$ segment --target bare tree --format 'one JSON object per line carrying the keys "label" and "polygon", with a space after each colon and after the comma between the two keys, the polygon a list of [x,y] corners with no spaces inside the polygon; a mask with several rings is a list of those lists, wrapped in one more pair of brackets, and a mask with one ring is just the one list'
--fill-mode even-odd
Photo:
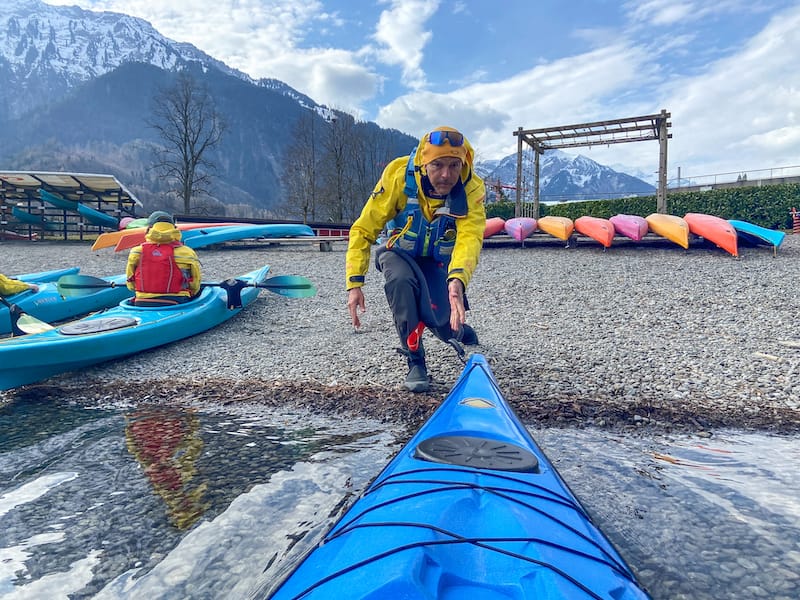
{"label": "bare tree", "polygon": [[163,175],[176,183],[175,193],[182,199],[185,213],[190,214],[192,210],[192,198],[197,194],[209,194],[207,187],[217,166],[208,159],[208,151],[218,145],[226,128],[224,121],[216,110],[213,100],[206,88],[200,86],[189,73],[181,73],[172,87],[160,90],[154,99],[153,121],[148,124],[157,130],[164,143],[164,148],[158,151],[155,166]]}
{"label": "bare tree", "polygon": [[293,141],[287,149],[286,154],[288,158],[283,178],[287,201],[286,206],[288,212],[293,215],[297,214],[301,215],[304,223],[315,220],[317,207],[316,201],[317,193],[317,158],[315,128],[315,115],[311,112],[306,112],[296,122],[291,137]]}

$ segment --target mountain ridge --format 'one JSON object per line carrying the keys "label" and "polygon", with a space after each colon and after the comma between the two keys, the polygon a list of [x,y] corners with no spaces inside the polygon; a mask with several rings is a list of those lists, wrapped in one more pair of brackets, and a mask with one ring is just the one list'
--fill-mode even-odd
{"label": "mountain ridge", "polygon": [[[208,157],[218,165],[217,180],[212,189],[212,203],[232,216],[274,216],[285,208],[287,164],[291,164],[293,128],[304,116],[310,116],[312,133],[328,131],[337,117],[344,130],[360,130],[366,140],[382,139],[380,147],[389,157],[404,155],[418,140],[400,131],[383,129],[372,123],[356,123],[354,118],[330,109],[278,80],[269,78],[255,79],[191,45],[164,37],[146,20],[119,13],[90,11],[74,6],[51,6],[39,0],[6,0],[0,8],[0,115],[5,138],[0,151],[0,165],[17,170],[79,170],[84,167],[114,174],[148,206],[164,204],[168,189],[163,180],[147,165],[160,141],[147,123],[153,96],[176,80],[177,72],[190,73],[210,93],[229,126],[226,137]],[[643,182],[612,175],[596,163],[560,158],[548,151],[542,159],[541,197],[572,197],[602,188],[623,194]],[[497,161],[485,161],[475,166],[488,180],[514,186],[516,179],[516,154]],[[360,198],[366,198],[377,176],[353,192]]]}

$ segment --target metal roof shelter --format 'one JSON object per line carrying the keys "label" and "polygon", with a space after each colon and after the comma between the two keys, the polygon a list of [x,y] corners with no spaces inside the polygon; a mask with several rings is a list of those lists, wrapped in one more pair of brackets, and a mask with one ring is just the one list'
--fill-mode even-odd
{"label": "metal roof shelter", "polygon": [[[77,173],[21,171],[0,171],[0,230],[12,229],[19,233],[27,231],[27,236],[32,238],[34,229],[38,228],[52,236],[69,237],[76,233],[80,234],[97,223],[76,212],[55,206],[42,200],[39,190],[43,190],[61,198],[75,203],[75,208],[81,205],[116,218],[135,214],[135,209],[142,206],[140,201],[112,175]],[[20,216],[27,217],[23,222]]]}
{"label": "metal roof shelter", "polygon": [[666,191],[667,187],[667,140],[673,136],[667,132],[672,123],[668,121],[672,115],[662,108],[661,113],[636,117],[526,130],[521,127],[512,134],[518,137],[516,196],[516,211],[519,215],[521,205],[523,141],[534,150],[534,216],[539,217],[539,173],[540,161],[539,156],[547,150],[612,144],[653,140],[659,140],[659,170],[657,196],[657,212],[667,213]]}

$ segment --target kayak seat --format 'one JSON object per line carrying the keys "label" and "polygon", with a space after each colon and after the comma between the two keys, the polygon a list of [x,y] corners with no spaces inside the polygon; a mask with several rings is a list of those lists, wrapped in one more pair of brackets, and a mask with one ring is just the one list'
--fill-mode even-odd
{"label": "kayak seat", "polygon": [[131,317],[105,317],[83,321],[79,321],[65,325],[59,328],[59,332],[64,335],[80,335],[98,333],[122,328],[132,326],[138,324],[138,319]]}
{"label": "kayak seat", "polygon": [[525,448],[501,440],[482,437],[455,435],[442,435],[427,438],[419,443],[415,449],[415,458],[431,462],[483,469],[488,469],[506,471],[539,473],[539,465],[537,457]]}

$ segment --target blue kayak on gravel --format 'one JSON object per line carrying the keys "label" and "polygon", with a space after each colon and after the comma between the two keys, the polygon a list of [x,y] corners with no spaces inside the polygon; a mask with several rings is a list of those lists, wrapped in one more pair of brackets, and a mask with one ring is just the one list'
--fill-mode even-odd
{"label": "blue kayak on gravel", "polygon": [[446,400],[303,561],[281,582],[268,591],[272,600],[303,599],[443,599],[447,600],[528,599],[590,599],[629,600],[650,598],[614,547],[594,523],[503,398],[485,357],[473,354]]}
{"label": "blue kayak on gravel", "polygon": [[[42,321],[50,323],[63,321],[113,306],[133,294],[125,287],[125,274],[103,278],[109,283],[114,282],[115,286],[97,289],[91,294],[79,297],[63,297],[57,287],[57,280],[64,276],[78,274],[79,268],[72,268],[22,275],[17,278],[32,283],[36,283],[39,287],[38,292],[26,291],[9,296],[5,299],[23,311]],[[9,334],[13,330],[8,308],[4,305],[0,305],[0,334]]]}
{"label": "blue kayak on gravel", "polygon": [[[50,376],[133,354],[192,336],[212,328],[231,318],[256,299],[261,288],[290,297],[307,297],[317,292],[313,285],[307,278],[286,275],[267,279],[269,267],[265,266],[234,279],[219,283],[204,283],[198,297],[186,303],[162,307],[137,307],[128,298],[112,308],[43,332],[0,340],[0,391],[42,380]],[[73,287],[86,291],[109,284],[102,279],[82,276],[69,276],[77,282]],[[58,284],[63,291],[67,284],[63,277]]]}

